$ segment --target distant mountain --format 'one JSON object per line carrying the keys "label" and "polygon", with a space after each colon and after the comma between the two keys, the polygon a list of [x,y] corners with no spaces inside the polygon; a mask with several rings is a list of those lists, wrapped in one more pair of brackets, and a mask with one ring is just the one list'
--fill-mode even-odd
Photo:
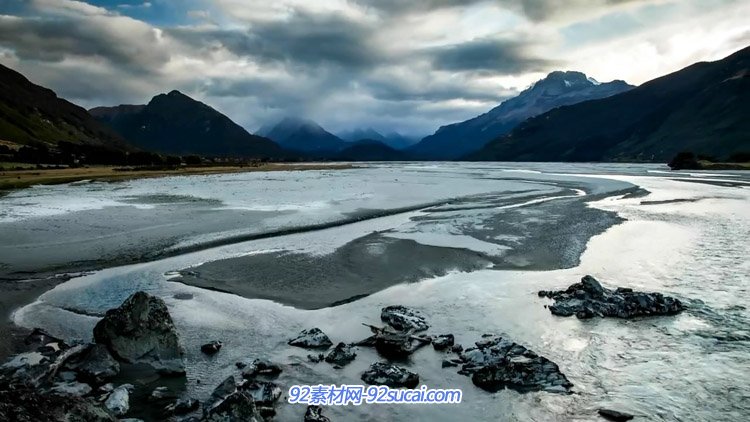
{"label": "distant mountain", "polygon": [[170,93],[157,95],[146,105],[124,105],[112,107],[96,107],[89,112],[103,123],[107,124],[132,144],[147,150],[170,154],[188,155],[193,154],[212,156],[230,156],[264,158],[277,158],[287,155],[280,147],[268,139],[250,134],[227,117],[204,103],[197,101],[178,91],[171,91]]}
{"label": "distant mountain", "polygon": [[520,123],[529,118],[541,114],[557,107],[610,96],[630,90],[634,87],[620,80],[604,83],[600,83],[580,72],[568,71],[555,71],[522,92],[517,96],[508,100],[486,113],[466,121],[441,127],[435,134],[426,137],[413,147],[409,148],[409,152],[425,159],[456,159],[479,149],[492,139],[509,132]]}
{"label": "distant mountain", "polygon": [[315,122],[310,120],[288,117],[282,120],[275,125],[262,128],[257,133],[270,139],[276,142],[283,147],[291,150],[311,153],[324,154],[336,152],[341,150],[347,146],[346,142],[338,137],[328,132]]}
{"label": "distant mountain", "polygon": [[401,161],[407,159],[407,155],[403,152],[395,149],[378,140],[370,139],[365,139],[353,143],[348,147],[337,154],[334,158],[341,161]]}
{"label": "distant mountain", "polygon": [[119,149],[130,149],[123,140],[113,131],[93,118],[85,109],[58,97],[52,90],[33,84],[21,74],[0,64],[0,140],[26,145],[57,145],[60,141]]}
{"label": "distant mountain", "polygon": [[382,134],[372,128],[362,129],[361,128],[338,134],[340,138],[350,142],[365,140],[377,140],[392,148],[397,150],[404,149],[417,143],[419,139],[412,138],[400,134],[396,132],[391,132],[385,135]]}
{"label": "distant mountain", "polygon": [[627,92],[606,98],[558,108],[524,122],[508,135],[498,138],[466,158],[476,160],[551,161],[649,161],[666,162],[681,151],[690,151],[698,155],[706,155],[724,159],[732,154],[750,150],[750,46],[718,61],[697,63],[671,74],[655,79]]}

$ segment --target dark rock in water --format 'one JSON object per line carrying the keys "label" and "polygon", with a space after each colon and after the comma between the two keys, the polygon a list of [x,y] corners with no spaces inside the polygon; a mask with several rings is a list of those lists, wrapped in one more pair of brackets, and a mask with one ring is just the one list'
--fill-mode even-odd
{"label": "dark rock in water", "polygon": [[209,398],[204,404],[204,412],[206,412],[221,402],[232,394],[237,390],[237,384],[234,376],[229,376],[220,384],[216,387]]}
{"label": "dark rock in water", "polygon": [[274,382],[260,381],[254,381],[252,382],[247,382],[240,387],[240,390],[245,392],[255,401],[256,405],[261,406],[273,407],[283,392],[281,390]]}
{"label": "dark rock in water", "polygon": [[426,322],[425,318],[417,311],[400,305],[395,305],[386,307],[381,310],[381,320],[398,330],[405,331],[414,331],[414,332],[427,330],[429,326]]}
{"label": "dark rock in water", "polygon": [[410,355],[423,346],[430,343],[431,339],[428,337],[420,337],[412,335],[411,332],[391,332],[383,330],[375,337],[375,348],[382,356],[391,359],[402,359]]}
{"label": "dark rock in water", "polygon": [[459,344],[456,344],[452,346],[451,351],[455,353],[459,353],[463,351],[463,346]]}
{"label": "dark rock in water", "polygon": [[670,315],[678,313],[685,309],[683,304],[677,299],[657,293],[650,293],[636,292],[628,288],[618,288],[614,290],[604,288],[594,277],[587,275],[582,280],[561,291],[539,291],[538,296],[552,298],[556,302],[548,307],[552,314],[560,316],[570,316],[574,315],[582,319],[591,318],[596,316],[603,317],[632,318],[641,316]]}
{"label": "dark rock in water", "polygon": [[619,422],[623,422],[628,421],[634,418],[634,416],[629,414],[609,409],[600,409],[598,412],[603,418],[614,421]]}
{"label": "dark rock in water", "polygon": [[322,415],[322,407],[314,405],[307,406],[306,412],[304,416],[304,422],[330,422],[330,419],[327,417]]}
{"label": "dark rock in water", "polygon": [[375,347],[376,341],[377,336],[373,335],[362,340],[354,343],[355,346],[371,347]]}
{"label": "dark rock in water", "polygon": [[472,376],[473,383],[482,389],[493,392],[506,388],[521,392],[538,391],[542,390],[550,392],[563,393],[568,393],[573,384],[561,373],[557,364],[520,345],[498,336],[485,335],[482,340],[475,343],[476,347],[466,349],[461,355],[461,359],[464,363],[459,373]]}
{"label": "dark rock in water", "polygon": [[444,359],[442,362],[441,366],[442,368],[451,367],[457,367],[460,363],[459,364],[460,361],[457,362],[456,360]]}
{"label": "dark rock in water", "polygon": [[212,342],[205,344],[201,346],[201,351],[205,354],[209,355],[213,355],[220,351],[223,345],[223,343],[219,341],[212,341]]}
{"label": "dark rock in water", "polygon": [[324,357],[325,361],[329,363],[343,366],[353,361],[356,357],[356,353],[353,346],[340,342]]}
{"label": "dark rock in water", "polygon": [[192,398],[178,400],[171,404],[165,407],[164,412],[167,415],[184,415],[192,412],[198,409],[201,403],[197,400]]}
{"label": "dark rock in water", "polygon": [[162,374],[175,375],[183,375],[185,371],[182,348],[179,343],[177,332],[167,308],[163,300],[143,292],[136,292],[131,296],[118,308],[107,311],[105,317],[97,323],[94,329],[94,338],[97,343],[106,345],[108,349],[116,359],[128,363],[147,364]]}
{"label": "dark rock in water", "polygon": [[120,364],[112,357],[105,345],[97,344],[93,344],[83,356],[81,362],[74,368],[82,378],[96,384],[102,384],[119,373],[120,369]]}
{"label": "dark rock in water", "polygon": [[249,395],[241,391],[235,391],[220,402],[206,411],[202,420],[212,422],[264,422],[264,418],[257,409],[253,400]]}
{"label": "dark rock in water", "polygon": [[446,334],[444,335],[440,335],[433,337],[432,342],[433,348],[440,351],[448,348],[454,345],[454,336],[451,334]]}
{"label": "dark rock in water", "polygon": [[235,365],[238,369],[243,369],[248,365],[244,362],[236,362]]}
{"label": "dark rock in water", "polygon": [[251,364],[247,365],[245,369],[242,374],[243,377],[247,379],[251,379],[259,375],[272,376],[277,375],[282,372],[282,368],[279,365],[264,359],[255,359]]}
{"label": "dark rock in water", "polygon": [[309,354],[308,353],[307,358],[310,362],[317,363],[318,363],[324,360],[324,354],[320,353],[322,354]]}
{"label": "dark rock in water", "polygon": [[24,340],[24,343],[28,346],[35,346],[39,352],[45,355],[52,355],[69,347],[64,341],[54,336],[39,328],[35,328]]}
{"label": "dark rock in water", "polygon": [[368,370],[361,375],[361,379],[368,384],[375,385],[385,385],[394,388],[406,387],[409,388],[415,388],[419,383],[419,378],[418,374],[409,371],[401,367],[385,362],[376,362],[371,365]]}
{"label": "dark rock in water", "polygon": [[333,344],[326,334],[318,328],[313,328],[308,330],[304,330],[295,338],[288,341],[289,345],[306,348],[327,348],[333,345]]}

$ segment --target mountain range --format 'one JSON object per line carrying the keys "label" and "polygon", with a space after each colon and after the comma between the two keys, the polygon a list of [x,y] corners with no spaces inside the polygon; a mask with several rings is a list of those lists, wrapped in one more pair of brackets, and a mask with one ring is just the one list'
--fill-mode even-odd
{"label": "mountain range", "polygon": [[125,142],[110,128],[94,119],[85,109],[60,98],[51,90],[34,84],[21,74],[0,64],[0,140],[19,145],[41,145],[52,146],[62,141],[74,143],[109,147],[122,150],[129,148]]}
{"label": "mountain range", "polygon": [[557,108],[525,121],[509,134],[495,139],[480,150],[467,156],[471,160],[543,161],[649,161],[666,162],[680,151],[691,151],[696,154],[725,159],[733,154],[750,151],[750,46],[720,60],[713,62],[700,62],[665,76],[649,81],[634,89],[610,97]]}
{"label": "mountain range", "polygon": [[457,159],[481,148],[492,139],[509,132],[526,119],[541,114],[557,107],[610,96],[630,90],[634,87],[620,80],[604,83],[600,83],[580,72],[570,71],[554,71],[522,92],[517,96],[507,100],[486,113],[462,122],[440,127],[435,134],[426,137],[417,144],[409,148],[408,152],[422,159],[445,160]]}
{"label": "mountain range", "polygon": [[402,135],[397,132],[390,132],[384,135],[372,128],[367,128],[365,129],[359,128],[354,130],[343,132],[338,135],[341,139],[351,142],[363,140],[375,140],[381,142],[389,147],[397,150],[404,149],[417,143],[420,140]]}
{"label": "mountain range", "polygon": [[321,126],[311,120],[292,117],[286,117],[274,125],[262,127],[256,134],[270,139],[289,150],[325,156],[331,155],[345,148],[348,144],[343,140],[322,128]]}
{"label": "mountain range", "polygon": [[155,96],[147,105],[123,105],[112,107],[97,107],[88,111],[99,121],[108,125],[131,144],[144,149],[161,153],[182,155],[195,154],[213,156],[234,156],[258,158],[281,158],[287,155],[278,145],[268,139],[253,135],[224,115],[209,106],[175,90],[168,93]]}

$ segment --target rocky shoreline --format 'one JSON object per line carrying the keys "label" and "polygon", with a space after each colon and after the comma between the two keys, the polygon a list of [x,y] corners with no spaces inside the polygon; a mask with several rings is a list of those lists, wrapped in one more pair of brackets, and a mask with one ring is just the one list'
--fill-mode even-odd
{"label": "rocky shoreline", "polygon": [[[126,382],[115,386],[113,380],[127,376],[130,372],[147,370],[161,377],[185,377],[184,351],[164,300],[142,292],[136,292],[115,309],[109,310],[94,328],[94,343],[66,342],[36,328],[25,340],[28,351],[17,355],[0,367],[0,420],[35,421],[39,420],[102,421],[129,420],[130,400],[134,387]],[[416,388],[420,383],[419,373],[400,365],[404,359],[431,345],[443,369],[458,368],[457,373],[471,378],[474,386],[491,393],[507,388],[521,393],[537,391],[560,394],[573,394],[573,384],[553,361],[501,335],[485,334],[469,348],[455,343],[454,334],[429,334],[430,326],[420,311],[402,306],[388,306],[381,310],[380,319],[384,326],[368,325],[374,335],[354,343],[334,342],[319,328],[307,328],[288,341],[289,346],[309,350],[308,361],[314,364],[328,364],[340,369],[357,359],[357,347],[373,347],[381,358],[361,373],[361,381],[371,385],[383,385],[395,388]],[[235,363],[239,373],[227,377],[204,402],[183,396],[165,386],[156,387],[147,398],[149,406],[156,408],[163,419],[179,421],[266,421],[273,418],[284,390],[274,381],[283,370],[280,364],[261,359]],[[604,288],[592,276],[587,276],[564,291],[541,291],[538,295],[557,301],[548,308],[556,315],[580,317],[609,316],[628,318],[652,315],[671,315],[685,309],[680,301],[657,293],[642,293],[623,288],[613,290]],[[320,406],[309,406],[300,418],[307,422],[329,422]],[[612,420],[628,420],[634,416],[610,409],[599,409],[600,416]],[[201,351],[209,356],[221,352],[223,342],[215,340],[202,345]]]}

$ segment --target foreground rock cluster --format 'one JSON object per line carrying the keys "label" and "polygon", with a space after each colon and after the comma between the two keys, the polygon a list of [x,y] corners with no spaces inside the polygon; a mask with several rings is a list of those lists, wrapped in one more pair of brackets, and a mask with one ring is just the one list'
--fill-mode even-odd
{"label": "foreground rock cluster", "polygon": [[632,318],[642,316],[670,315],[678,313],[684,310],[683,304],[677,299],[657,293],[636,292],[631,289],[621,287],[614,290],[605,288],[593,277],[588,275],[583,277],[580,283],[576,283],[561,291],[539,291],[538,296],[551,298],[556,302],[548,307],[552,314],[560,316],[570,316],[575,315],[581,319],[600,317]]}
{"label": "foreground rock cluster", "polygon": [[[421,333],[429,329],[428,323],[419,311],[402,306],[389,306],[382,309],[380,318],[386,325],[382,327],[365,324],[373,331],[373,335],[352,345],[340,343],[326,354],[307,356],[313,362],[325,361],[342,366],[357,357],[353,350],[353,346],[372,347],[387,361],[374,362],[360,377],[365,383],[373,385],[384,385],[394,388],[416,388],[419,384],[419,375],[397,364],[423,347],[432,344],[434,350],[446,354],[442,364],[443,368],[461,366],[459,373],[471,377],[474,384],[480,388],[492,392],[507,388],[521,392],[536,391],[546,391],[556,393],[568,393],[573,385],[553,362],[520,345],[498,336],[486,334],[473,347],[465,349],[456,343],[453,334],[426,335]],[[288,343],[298,345],[305,344],[309,348],[321,342],[333,344],[319,328],[313,328],[302,332]],[[346,356],[342,361],[333,356]]]}

